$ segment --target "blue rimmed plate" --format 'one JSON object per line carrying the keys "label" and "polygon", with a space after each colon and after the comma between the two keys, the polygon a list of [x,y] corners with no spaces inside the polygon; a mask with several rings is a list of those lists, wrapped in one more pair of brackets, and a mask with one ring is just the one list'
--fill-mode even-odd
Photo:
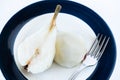
{"label": "blue rimmed plate", "polygon": [[[116,47],[113,35],[108,26],[101,17],[96,14],[95,12],[88,8],[80,4],[74,2],[68,1],[56,1],[52,0],[54,1],[43,1],[35,3],[27,7],[26,7],[13,16],[8,22],[5,26],[1,33],[0,38],[0,67],[4,75],[7,80],[26,80],[26,79],[21,73],[17,67],[14,60],[13,53],[11,49],[13,49],[14,42],[17,35],[20,29],[29,21],[35,17],[41,15],[48,13],[49,13],[53,12],[55,7],[57,4],[61,4],[63,8],[62,9],[61,13],[66,13],[74,16],[81,19],[82,20],[89,25],[91,29],[95,32],[95,34],[101,33],[106,35],[109,36],[110,36],[110,41],[108,46],[103,56],[98,64],[96,69],[94,71],[91,76],[89,76],[88,80],[105,80],[109,79],[110,76],[113,70],[115,62],[116,56]],[[9,46],[10,45],[12,46]]]}

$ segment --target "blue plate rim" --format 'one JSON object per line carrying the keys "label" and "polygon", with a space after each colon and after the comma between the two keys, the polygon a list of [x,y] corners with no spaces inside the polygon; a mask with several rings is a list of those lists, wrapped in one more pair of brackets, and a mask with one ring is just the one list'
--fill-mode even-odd
{"label": "blue plate rim", "polygon": [[[33,5],[44,3],[48,4],[49,3],[53,3],[58,4],[58,3],[62,5],[63,2],[69,4],[70,7],[70,4],[74,5],[78,7],[82,7],[87,9],[86,10],[93,14],[95,16],[101,20],[99,21],[103,21],[103,22],[108,28],[111,35],[112,40],[113,38],[114,48],[114,52],[115,52],[113,60],[113,64],[111,68],[111,72],[109,74],[106,79],[103,80],[105,80],[109,78],[111,75],[115,65],[116,59],[116,46],[114,38],[112,33],[108,26],[101,17],[92,10],[83,5],[82,4],[70,1],[63,1],[65,0],[61,1],[63,0],[59,1],[51,0],[49,1],[41,1],[30,5],[24,8],[14,15],[8,22],[5,26],[3,30],[0,35],[0,50],[2,48],[1,44],[2,44],[2,40],[1,42],[2,39],[5,40],[2,38],[6,38],[10,36],[5,36],[3,37],[4,34],[8,34],[9,32],[9,30],[7,29],[11,29],[10,30],[12,29],[8,28],[8,23],[9,24],[13,24],[11,23],[13,19],[14,20],[16,16],[21,15],[20,12],[21,12],[30,7]],[[0,64],[0,67],[3,73],[7,80],[8,79],[9,79],[7,75],[6,76],[5,71],[3,67],[2,68],[2,64],[1,66]],[[22,77],[23,79],[26,77],[22,76],[23,75],[19,73],[19,71],[15,71],[20,75],[22,75],[17,77]],[[73,12],[73,13],[70,14],[76,14],[73,16],[79,17],[77,16],[81,14],[77,14]],[[91,77],[92,75],[89,77],[89,80],[95,79]],[[9,58],[12,60],[14,59],[12,57],[11,59],[9,55],[8,58]],[[74,9],[76,11],[80,11],[78,9]],[[63,13],[66,13],[66,11],[63,11]],[[86,23],[88,21],[85,21],[86,19],[85,20],[83,19]],[[0,63],[1,65],[2,63],[2,62],[1,60]],[[4,46],[6,47],[6,45],[2,45]],[[93,74],[96,72],[95,70]],[[99,64],[97,67],[98,69]],[[51,13],[53,11],[52,9]],[[44,14],[46,12],[45,10]],[[6,50],[1,50],[4,51]],[[14,64],[16,63],[11,63]],[[3,66],[4,65],[6,64],[3,64]],[[38,15],[37,13],[36,15]],[[6,32],[7,30],[8,32]],[[2,57],[1,55],[0,57]],[[17,70],[17,68],[15,69]]]}

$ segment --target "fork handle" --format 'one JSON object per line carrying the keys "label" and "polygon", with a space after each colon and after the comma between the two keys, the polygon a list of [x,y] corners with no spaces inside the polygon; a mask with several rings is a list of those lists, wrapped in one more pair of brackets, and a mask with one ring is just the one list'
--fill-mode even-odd
{"label": "fork handle", "polygon": [[75,80],[77,76],[78,76],[81,71],[87,67],[85,64],[81,64],[79,68],[72,74],[68,80]]}

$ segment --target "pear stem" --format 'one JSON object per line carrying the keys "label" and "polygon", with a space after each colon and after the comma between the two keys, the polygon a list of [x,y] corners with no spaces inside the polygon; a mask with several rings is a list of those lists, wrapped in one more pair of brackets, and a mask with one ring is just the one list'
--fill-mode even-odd
{"label": "pear stem", "polygon": [[57,5],[55,10],[54,13],[53,17],[51,21],[50,28],[49,30],[51,31],[56,24],[56,19],[58,15],[58,14],[60,11],[62,7],[61,5]]}

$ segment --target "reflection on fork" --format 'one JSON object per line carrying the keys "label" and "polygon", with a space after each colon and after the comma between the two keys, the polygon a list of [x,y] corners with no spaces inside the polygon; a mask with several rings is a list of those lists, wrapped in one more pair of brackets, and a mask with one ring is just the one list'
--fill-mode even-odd
{"label": "reflection on fork", "polygon": [[109,41],[110,37],[107,37],[102,34],[98,34],[94,42],[93,43],[93,44],[88,52],[85,56],[79,68],[80,69],[78,69],[72,74],[68,80],[75,80],[79,74],[84,68],[95,65],[96,64],[97,64],[103,53],[104,52],[107,45]]}

